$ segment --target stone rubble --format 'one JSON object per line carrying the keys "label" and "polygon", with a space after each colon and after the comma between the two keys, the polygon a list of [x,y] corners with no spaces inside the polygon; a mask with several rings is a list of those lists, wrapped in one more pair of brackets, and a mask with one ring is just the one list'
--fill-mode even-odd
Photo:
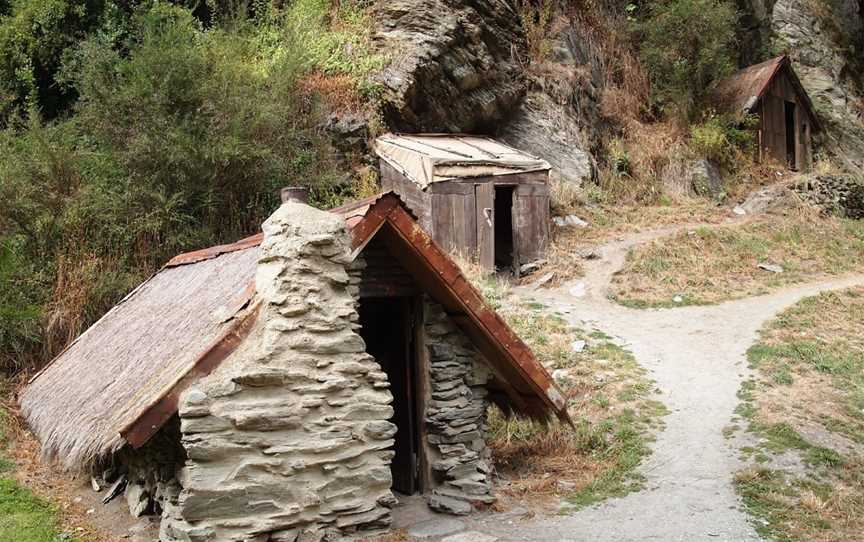
{"label": "stone rubble", "polygon": [[808,202],[822,209],[827,213],[834,214],[854,219],[864,219],[864,179],[856,179],[852,176],[842,175],[816,175],[807,178],[793,185],[793,189]]}

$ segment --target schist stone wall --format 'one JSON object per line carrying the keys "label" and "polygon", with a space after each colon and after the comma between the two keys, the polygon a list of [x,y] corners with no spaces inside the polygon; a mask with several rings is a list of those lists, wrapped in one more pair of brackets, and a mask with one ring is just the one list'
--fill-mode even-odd
{"label": "schist stone wall", "polygon": [[433,487],[429,497],[429,504],[434,510],[456,514],[466,514],[471,512],[473,505],[490,503],[495,500],[491,493],[490,452],[485,445],[486,429],[486,413],[488,405],[486,385],[491,376],[486,364],[473,345],[444,312],[440,305],[427,299],[425,305],[425,339],[430,369],[428,407],[425,414],[428,434],[427,451],[433,473]]}
{"label": "schist stone wall", "polygon": [[182,440],[188,458],[178,478],[183,490],[163,515],[161,534],[163,540],[311,541],[349,536],[359,530],[387,528],[392,504],[390,464],[395,426],[388,421],[393,414],[386,375],[368,354],[357,331],[357,281],[345,270],[349,263],[349,238],[342,218],[301,204],[286,203],[267,221],[256,280],[257,298],[263,305],[254,329],[240,347],[213,373],[182,394],[180,409]]}

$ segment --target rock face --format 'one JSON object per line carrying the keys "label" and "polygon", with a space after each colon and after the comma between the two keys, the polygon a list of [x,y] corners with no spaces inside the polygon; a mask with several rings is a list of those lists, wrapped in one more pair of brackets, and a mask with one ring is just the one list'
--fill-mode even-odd
{"label": "rock face", "polygon": [[389,421],[393,413],[386,375],[367,353],[362,339],[356,332],[358,315],[355,306],[360,275],[348,272],[350,243],[342,217],[300,204],[286,203],[266,221],[256,281],[257,296],[263,304],[257,322],[250,335],[216,371],[183,393],[180,404],[182,442],[188,456],[179,481],[183,489],[162,515],[161,536],[164,541],[245,540],[293,541],[343,537],[359,530],[385,527],[390,524],[391,484],[390,462],[395,428]]}
{"label": "rock face", "polygon": [[768,52],[787,52],[794,62],[794,67],[827,129],[826,147],[851,171],[864,172],[864,4],[859,0],[828,0],[817,2],[806,0],[746,1],[745,20],[750,28],[745,38],[751,58],[743,58],[748,63],[759,59],[755,55]]}
{"label": "rock face", "polygon": [[597,166],[594,154],[608,130],[607,123],[600,114],[600,99],[605,82],[603,65],[605,61],[601,52],[591,45],[596,41],[582,34],[577,22],[573,22],[558,33],[552,41],[551,56],[534,70],[530,70],[527,77],[529,91],[518,107],[498,129],[497,136],[509,144],[543,158],[553,165],[551,179],[578,184],[595,178]]}
{"label": "rock face", "polygon": [[514,147],[528,152],[546,160],[554,167],[550,176],[568,182],[579,184],[594,177],[596,167],[593,157],[585,150],[588,146],[584,135],[576,118],[568,108],[558,105],[546,93],[532,91],[524,99],[515,113],[504,125],[498,135],[500,139]]}
{"label": "rock face", "polygon": [[490,373],[480,354],[444,312],[441,306],[427,300],[425,306],[426,345],[430,367],[431,398],[425,415],[428,433],[428,454],[434,478],[434,488],[429,497],[429,505],[437,511],[461,515],[471,512],[474,504],[491,504],[495,500],[491,493],[491,469],[490,452],[485,445],[487,400],[486,384],[490,378]]}
{"label": "rock face", "polygon": [[524,81],[514,53],[524,49],[524,39],[519,22],[519,16],[509,0],[490,2],[471,0],[460,2],[449,0],[393,0],[376,4],[374,16],[377,26],[375,35],[379,48],[390,57],[390,65],[375,78],[384,88],[382,111],[389,127],[401,131],[483,132],[515,108],[525,89]]}

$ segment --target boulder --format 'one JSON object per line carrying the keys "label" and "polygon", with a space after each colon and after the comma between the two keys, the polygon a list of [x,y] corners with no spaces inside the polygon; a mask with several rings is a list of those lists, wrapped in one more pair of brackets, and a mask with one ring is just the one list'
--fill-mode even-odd
{"label": "boulder", "polygon": [[553,167],[552,177],[568,183],[579,185],[594,178],[596,167],[595,160],[588,151],[589,143],[573,110],[569,107],[558,104],[547,94],[543,92],[531,91],[498,132],[498,138],[514,147],[540,157],[549,162]]}
{"label": "boulder", "polygon": [[721,199],[725,196],[722,177],[720,170],[714,163],[706,159],[699,159],[695,160],[673,160],[662,169],[661,180],[663,188],[663,192],[667,195],[675,197],[687,197],[698,196]]}
{"label": "boulder", "polygon": [[711,161],[704,159],[700,159],[691,163],[689,169],[689,177],[691,180],[693,190],[697,195],[717,199],[722,199],[725,195],[723,184],[722,176],[718,167]]}

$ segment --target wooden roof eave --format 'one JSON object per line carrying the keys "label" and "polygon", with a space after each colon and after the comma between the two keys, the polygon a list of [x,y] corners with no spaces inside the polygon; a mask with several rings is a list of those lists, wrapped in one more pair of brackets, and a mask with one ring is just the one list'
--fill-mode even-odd
{"label": "wooden roof eave", "polygon": [[[505,390],[514,402],[515,406],[527,407],[527,414],[538,417],[537,409],[529,406],[533,397],[539,397],[548,409],[561,419],[571,424],[566,408],[566,401],[549,374],[534,356],[532,351],[486,303],[479,292],[470,283],[458,267],[415,221],[397,204],[387,218],[388,230],[399,237],[403,249],[407,248],[415,260],[422,261],[427,271],[434,270],[449,294],[447,300],[435,299],[444,306],[459,327],[475,340],[495,370],[500,373],[518,373],[522,383],[529,388],[531,393],[526,394],[518,392],[512,382],[506,385]],[[417,273],[416,262],[402,261],[412,272]],[[506,366],[498,366],[495,360],[506,360]]]}

